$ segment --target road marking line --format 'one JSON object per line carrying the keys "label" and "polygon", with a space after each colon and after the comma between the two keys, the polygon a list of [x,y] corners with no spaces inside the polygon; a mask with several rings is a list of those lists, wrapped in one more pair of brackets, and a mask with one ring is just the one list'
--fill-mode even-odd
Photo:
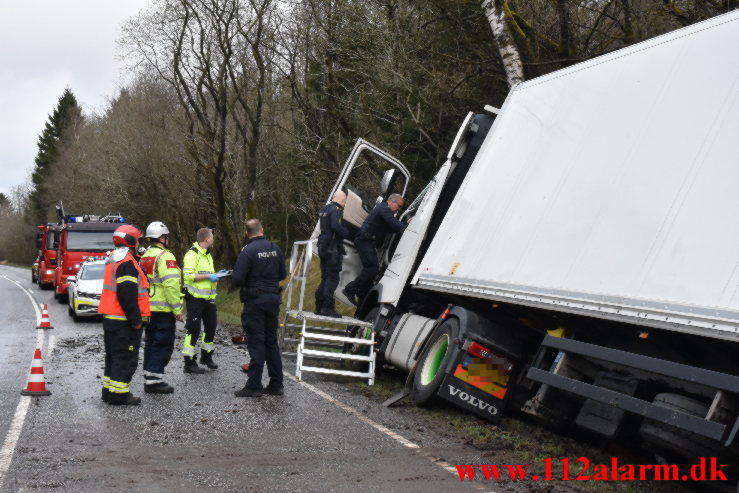
{"label": "road marking line", "polygon": [[[426,459],[450,473],[458,477],[458,473],[457,469],[447,462],[434,456],[428,452],[421,449],[420,446],[405,438],[399,434],[376,422],[355,409],[314,386],[298,379],[293,375],[283,372],[285,376],[319,396],[350,414],[355,416],[361,421],[369,425],[415,452]],[[464,483],[478,490],[494,493],[493,491],[478,484],[470,483]]]}
{"label": "road marking line", "polygon": [[[0,488],[1,490],[8,468],[10,467],[17,443],[19,439],[31,400],[31,396],[21,396],[11,424],[0,452]],[[41,317],[41,312],[38,304],[30,292],[19,283],[11,279],[4,275],[1,277],[17,285],[29,298],[36,313],[36,326],[40,325]],[[45,331],[36,329],[36,347],[41,349]]]}
{"label": "road marking line", "polygon": [[27,412],[31,400],[31,396],[22,396],[16,409],[14,417],[7,434],[2,449],[0,449],[0,489],[4,481],[5,475],[11,463],[17,443],[21,433]]}
{"label": "road marking line", "polygon": [[19,283],[15,280],[11,279],[4,275],[2,275],[1,277],[13,283],[19,287],[30,299],[36,313],[37,320],[36,325],[39,326],[41,319],[41,312],[39,308],[39,305],[33,297],[32,293]]}

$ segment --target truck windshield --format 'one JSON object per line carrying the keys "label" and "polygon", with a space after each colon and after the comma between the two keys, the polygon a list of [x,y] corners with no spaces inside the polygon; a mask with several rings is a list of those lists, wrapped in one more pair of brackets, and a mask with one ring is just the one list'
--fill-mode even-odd
{"label": "truck windshield", "polygon": [[113,240],[113,235],[111,231],[103,232],[69,231],[67,237],[67,250],[72,251],[101,251],[114,249]]}
{"label": "truck windshield", "polygon": [[85,266],[81,275],[80,280],[96,280],[103,279],[105,267],[104,263],[99,265],[89,265]]}

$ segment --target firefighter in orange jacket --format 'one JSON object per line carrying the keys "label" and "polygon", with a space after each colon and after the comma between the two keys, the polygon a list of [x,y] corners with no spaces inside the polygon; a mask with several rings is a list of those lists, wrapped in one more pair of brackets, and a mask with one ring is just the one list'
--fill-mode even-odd
{"label": "firefighter in orange jacket", "polygon": [[129,386],[138,364],[138,358],[144,324],[148,322],[150,315],[150,306],[148,290],[149,283],[135,256],[141,233],[136,227],[129,225],[122,225],[113,232],[113,242],[116,248],[108,259],[104,275],[104,284],[99,306],[99,311],[103,316],[105,363],[102,398],[110,405],[138,405],[141,399],[132,395]]}

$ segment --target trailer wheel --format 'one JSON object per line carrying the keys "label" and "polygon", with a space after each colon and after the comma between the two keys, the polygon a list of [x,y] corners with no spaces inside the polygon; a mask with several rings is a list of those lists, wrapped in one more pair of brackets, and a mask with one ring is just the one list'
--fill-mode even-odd
{"label": "trailer wheel", "polygon": [[455,318],[449,318],[438,327],[434,332],[418,362],[415,373],[411,395],[414,402],[421,405],[432,402],[436,396],[436,392],[444,377],[443,368],[447,365],[452,353],[452,346],[459,332],[459,321]]}
{"label": "trailer wheel", "polygon": [[[659,451],[682,457],[719,457],[727,452],[722,443],[695,434],[654,420],[645,419],[640,429],[641,436],[650,447]],[[697,416],[705,417],[709,409],[708,405],[685,396],[672,393],[662,393],[655,396],[653,403],[659,406]],[[727,412],[719,407],[715,420],[722,421],[726,418]]]}

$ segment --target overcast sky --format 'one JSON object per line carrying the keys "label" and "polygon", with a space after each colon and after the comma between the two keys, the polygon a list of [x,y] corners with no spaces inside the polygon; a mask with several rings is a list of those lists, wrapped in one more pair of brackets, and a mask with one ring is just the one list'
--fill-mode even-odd
{"label": "overcast sky", "polygon": [[148,0],[0,0],[0,192],[7,193],[12,187],[25,181],[33,167],[37,150],[36,141],[48,117],[66,86],[70,87],[86,113],[104,108],[107,101],[116,94],[126,76],[122,62],[118,61],[116,43],[122,24],[145,6]]}

